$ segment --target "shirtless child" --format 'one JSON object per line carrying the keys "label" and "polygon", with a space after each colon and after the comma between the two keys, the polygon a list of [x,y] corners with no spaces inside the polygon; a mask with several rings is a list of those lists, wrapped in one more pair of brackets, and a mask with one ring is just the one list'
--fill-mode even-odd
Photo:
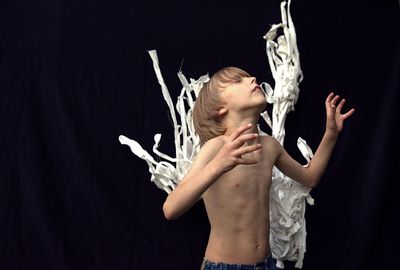
{"label": "shirtless child", "polygon": [[202,268],[221,266],[236,267],[236,264],[253,265],[254,269],[275,269],[269,245],[269,199],[272,171],[274,165],[287,176],[313,189],[318,183],[326,167],[339,134],[342,129],[344,120],[354,113],[354,108],[342,115],[341,110],[344,104],[344,99],[336,106],[339,96],[332,93],[326,98],[326,131],[316,152],[308,167],[303,167],[290,156],[273,136],[259,136],[257,126],[260,114],[266,107],[266,99],[255,78],[239,68],[227,67],[215,73],[200,91],[193,112],[194,126],[201,139],[202,146],[191,168],[174,191],[169,194],[163,206],[164,215],[169,221],[178,218],[202,198],[204,202],[211,227],[209,239],[205,253]]}

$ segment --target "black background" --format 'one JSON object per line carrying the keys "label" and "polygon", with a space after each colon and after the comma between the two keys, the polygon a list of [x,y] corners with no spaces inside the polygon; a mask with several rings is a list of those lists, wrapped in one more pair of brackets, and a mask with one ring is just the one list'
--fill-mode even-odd
{"label": "black background", "polygon": [[[119,143],[118,136],[122,134],[139,142],[151,153],[154,133],[163,133],[160,150],[173,155],[173,129],[147,50],[154,49],[158,51],[161,69],[172,96],[176,97],[182,88],[176,75],[184,57],[183,72],[187,77],[196,78],[207,73],[211,74],[224,66],[239,66],[258,78],[259,82],[266,81],[273,85],[265,51],[263,36],[272,24],[280,22],[279,1],[194,0],[88,1],[4,1],[0,3],[0,242],[0,269],[199,269],[208,239],[209,225],[202,201],[176,221],[168,221],[163,217],[162,206],[167,194],[151,183],[147,165]],[[331,90],[347,99],[344,112],[353,107],[357,110],[346,122],[321,183],[311,193],[315,200],[315,206],[307,206],[307,248],[303,269],[394,269],[399,256],[398,237],[399,157],[398,129],[400,56],[399,29],[400,8],[397,1],[307,1],[293,0],[292,13],[296,28],[304,78],[295,112],[289,113],[286,123],[285,149],[299,162],[305,163],[296,145],[297,137],[303,137],[315,152],[325,129],[325,99]],[[294,269],[294,263],[287,261],[285,269]]]}

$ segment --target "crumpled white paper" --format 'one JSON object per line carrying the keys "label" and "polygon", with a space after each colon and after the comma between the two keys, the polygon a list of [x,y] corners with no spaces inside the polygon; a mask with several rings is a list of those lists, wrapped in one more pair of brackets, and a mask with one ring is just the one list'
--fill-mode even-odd
{"label": "crumpled white paper", "polygon": [[[274,24],[264,37],[266,40],[266,49],[270,68],[275,82],[275,86],[273,91],[269,88],[263,87],[267,102],[273,104],[272,121],[266,111],[261,114],[272,130],[272,136],[275,138],[283,145],[285,133],[284,127],[286,116],[289,112],[294,110],[294,106],[297,102],[299,91],[299,83],[303,80],[303,76],[300,66],[299,53],[297,47],[296,34],[290,11],[291,0],[288,4],[285,1],[281,2],[281,12],[282,22],[278,24]],[[312,189],[293,180],[274,167],[273,170],[271,191],[270,192],[270,244],[272,255],[277,261],[277,267],[284,268],[284,260],[296,261],[295,268],[302,268],[302,264],[306,248],[306,222],[305,218],[306,200],[311,206],[315,202],[309,193]],[[303,166],[308,166],[310,159],[314,156],[310,148],[302,138],[298,138],[297,146],[308,163]],[[279,29],[284,33],[282,35],[276,36]]]}
{"label": "crumpled white paper", "polygon": [[[120,143],[128,145],[134,154],[147,162],[151,176],[151,181],[169,194],[179,183],[190,167],[200,148],[200,140],[194,129],[192,117],[192,110],[197,96],[203,84],[209,80],[208,74],[200,77],[198,80],[190,79],[190,84],[180,70],[178,73],[178,77],[183,87],[176,101],[176,113],[170,95],[161,73],[156,50],[148,51],[153,62],[153,66],[165,100],[167,104],[174,128],[175,146],[175,159],[157,150],[161,139],[161,134],[155,134],[153,152],[159,157],[167,161],[157,161],[135,141],[123,135],[118,136]],[[260,84],[265,94],[267,102],[273,105],[273,112],[272,121],[266,110],[260,114],[272,130],[272,135],[283,145],[285,133],[284,125],[287,114],[294,109],[299,93],[299,84],[303,78],[299,58],[299,53],[297,48],[296,35],[290,12],[290,0],[288,6],[284,0],[281,4],[282,23],[273,25],[265,36],[268,60],[275,83],[274,90],[265,82]],[[295,268],[301,268],[306,248],[306,237],[305,202],[313,205],[314,201],[309,193],[311,189],[291,179],[274,167],[270,195],[270,244],[272,255],[277,261],[277,267],[284,268],[284,260],[296,261]],[[298,138],[297,146],[308,163],[313,156],[312,151],[303,138]],[[280,27],[283,31],[283,35],[277,36],[277,32]],[[259,134],[269,135],[261,130]]]}

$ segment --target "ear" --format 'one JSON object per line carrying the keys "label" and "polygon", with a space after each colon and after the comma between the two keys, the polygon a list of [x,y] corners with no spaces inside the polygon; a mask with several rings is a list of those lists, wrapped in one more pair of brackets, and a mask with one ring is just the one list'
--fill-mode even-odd
{"label": "ear", "polygon": [[218,110],[218,116],[222,116],[226,114],[228,110],[227,107],[223,106],[222,108]]}

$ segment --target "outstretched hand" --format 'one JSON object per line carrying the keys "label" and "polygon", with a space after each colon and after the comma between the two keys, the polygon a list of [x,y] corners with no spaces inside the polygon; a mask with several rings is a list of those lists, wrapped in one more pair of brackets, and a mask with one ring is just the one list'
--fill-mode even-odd
{"label": "outstretched hand", "polygon": [[343,122],[348,118],[354,113],[355,109],[353,108],[344,114],[341,114],[341,110],[345,102],[345,99],[342,99],[338,106],[336,106],[336,102],[337,102],[340,96],[336,94],[335,98],[333,92],[328,95],[328,96],[325,103],[327,117],[326,130],[335,134],[336,134],[340,133],[343,127]]}

